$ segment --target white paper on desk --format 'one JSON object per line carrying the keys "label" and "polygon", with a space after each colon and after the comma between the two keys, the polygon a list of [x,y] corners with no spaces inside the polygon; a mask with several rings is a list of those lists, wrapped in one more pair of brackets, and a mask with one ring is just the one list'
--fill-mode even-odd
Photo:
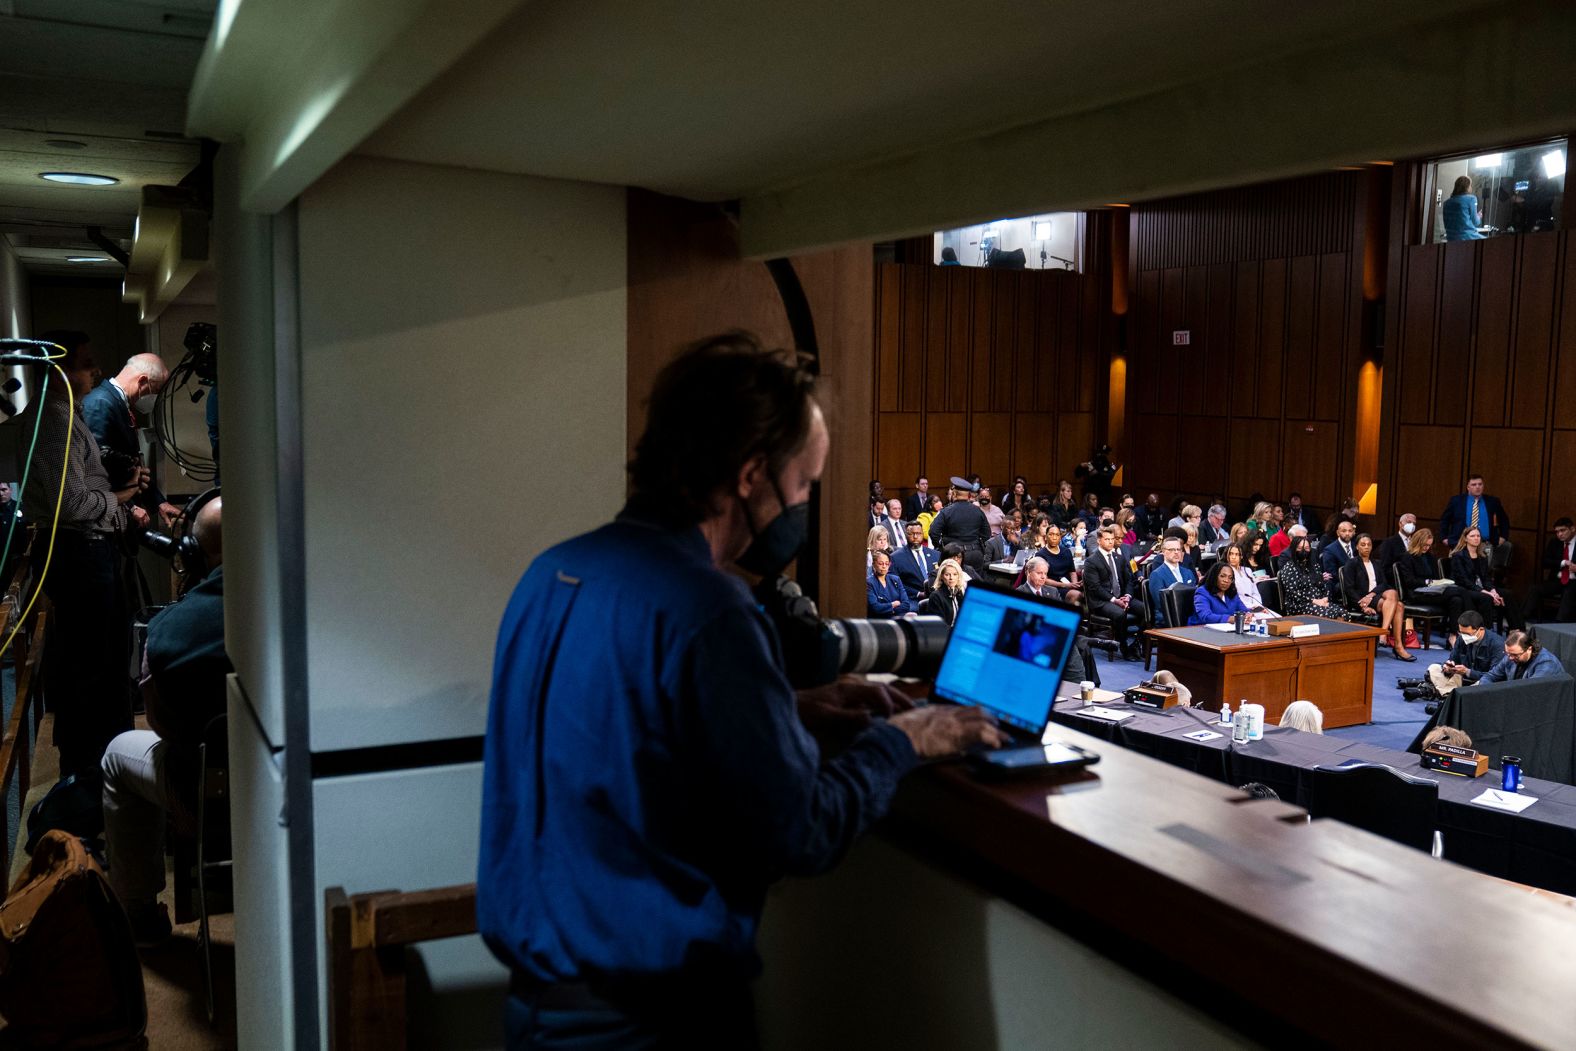
{"label": "white paper on desk", "polygon": [[1073,709],[1072,714],[1113,722],[1119,722],[1132,717],[1137,713],[1130,711],[1119,711],[1099,706],[1093,706],[1085,708]]}
{"label": "white paper on desk", "polygon": [[1233,625],[1229,622],[1225,623],[1209,623],[1204,626],[1212,630],[1223,632],[1232,632],[1235,630]]}
{"label": "white paper on desk", "polygon": [[1200,729],[1182,735],[1183,737],[1203,742],[1219,738],[1224,735],[1219,733],[1205,729]]}
{"label": "white paper on desk", "polygon": [[1488,789],[1477,797],[1471,800],[1472,803],[1497,809],[1518,813],[1537,802],[1537,798],[1493,789]]}

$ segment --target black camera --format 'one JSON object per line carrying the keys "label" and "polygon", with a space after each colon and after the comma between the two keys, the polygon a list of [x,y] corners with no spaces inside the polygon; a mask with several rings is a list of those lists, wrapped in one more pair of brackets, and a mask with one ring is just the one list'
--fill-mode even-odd
{"label": "black camera", "polygon": [[100,457],[109,479],[111,490],[122,490],[131,485],[138,469],[142,466],[140,457],[110,449],[100,447]]}
{"label": "black camera", "polygon": [[890,620],[821,618],[813,600],[804,595],[798,584],[785,576],[772,581],[762,581],[755,594],[777,628],[788,679],[797,690],[830,683],[840,675],[881,673],[924,679],[935,677],[951,631],[943,618],[928,616]]}
{"label": "black camera", "polygon": [[190,353],[191,370],[201,385],[212,386],[217,380],[217,329],[214,324],[205,322],[194,322],[189,327],[182,343]]}

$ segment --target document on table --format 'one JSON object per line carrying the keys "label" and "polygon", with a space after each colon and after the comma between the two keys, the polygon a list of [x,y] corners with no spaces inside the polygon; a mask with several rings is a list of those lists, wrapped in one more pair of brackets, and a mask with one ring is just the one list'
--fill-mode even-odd
{"label": "document on table", "polygon": [[1200,729],[1181,735],[1185,738],[1191,739],[1202,742],[1212,740],[1224,736],[1217,732],[1206,729]]}
{"label": "document on table", "polygon": [[1516,813],[1523,811],[1537,801],[1538,798],[1500,790],[1488,789],[1470,801],[1475,804]]}
{"label": "document on table", "polygon": [[1111,722],[1119,722],[1133,717],[1136,713],[1129,711],[1119,711],[1099,706],[1086,707],[1088,708],[1074,709],[1073,714],[1079,715]]}

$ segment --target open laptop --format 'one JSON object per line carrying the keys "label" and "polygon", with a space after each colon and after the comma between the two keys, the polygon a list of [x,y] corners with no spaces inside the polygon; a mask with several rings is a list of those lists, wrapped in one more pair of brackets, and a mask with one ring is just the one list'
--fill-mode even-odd
{"label": "open laptop", "polygon": [[1082,619],[1078,606],[980,581],[970,582],[949,638],[932,692],[934,698],[962,705],[977,705],[996,717],[1001,727],[1021,743],[1040,743]]}

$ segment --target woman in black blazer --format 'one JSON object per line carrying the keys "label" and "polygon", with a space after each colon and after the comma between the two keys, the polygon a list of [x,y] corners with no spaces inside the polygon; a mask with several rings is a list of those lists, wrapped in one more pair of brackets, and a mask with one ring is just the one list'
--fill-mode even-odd
{"label": "woman in black blazer", "polygon": [[1405,661],[1416,660],[1404,648],[1404,610],[1399,597],[1377,562],[1373,560],[1374,546],[1372,537],[1367,534],[1358,534],[1353,544],[1353,557],[1341,568],[1339,579],[1342,602],[1351,619],[1376,624],[1388,633],[1381,643],[1392,647],[1396,658]]}
{"label": "woman in black blazer", "polygon": [[1015,510],[1022,511],[1026,520],[1035,509],[1035,505],[1028,491],[1026,479],[1021,475],[1015,477],[1009,491],[1002,499],[999,505],[1002,512],[1009,515]]}
{"label": "woman in black blazer", "polygon": [[[1400,574],[1404,599],[1410,601],[1417,595],[1417,590],[1436,578],[1436,564],[1430,552],[1434,540],[1431,530],[1418,527],[1408,542],[1407,553],[1395,561]],[[1441,603],[1445,608],[1446,622],[1445,629],[1448,634],[1455,634],[1460,613],[1469,604],[1466,590],[1454,584],[1448,584],[1440,592],[1421,595],[1419,601]]]}
{"label": "woman in black blazer", "polygon": [[[1492,587],[1493,580],[1487,548],[1484,544],[1481,531],[1474,526],[1463,531],[1451,553],[1447,569],[1448,576],[1466,592],[1467,602],[1483,616],[1486,623],[1492,623],[1496,609],[1501,609],[1509,615],[1511,608],[1497,590]],[[1520,626],[1512,622],[1511,627]]]}

